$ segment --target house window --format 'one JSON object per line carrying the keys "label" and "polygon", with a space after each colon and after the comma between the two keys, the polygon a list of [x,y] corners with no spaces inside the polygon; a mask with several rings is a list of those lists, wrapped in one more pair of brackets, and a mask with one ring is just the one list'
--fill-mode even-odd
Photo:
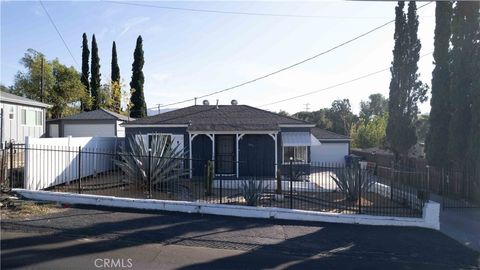
{"label": "house window", "polygon": [[155,133],[151,133],[153,134],[143,134],[135,135],[139,137],[143,137],[144,143],[150,148],[152,147],[151,142],[152,144],[152,139],[154,136],[158,136],[162,135],[164,136],[168,136],[167,139],[167,146],[171,144],[172,140],[172,138],[171,134]]}
{"label": "house window", "polygon": [[43,123],[42,118],[43,112],[41,111],[35,111],[35,115],[36,125],[38,126],[42,126]]}
{"label": "house window", "polygon": [[12,120],[14,119],[14,108],[15,107],[11,106],[9,108],[9,119]]}
{"label": "house window", "polygon": [[42,111],[23,109],[21,111],[21,123],[22,125],[31,126],[42,126],[43,124],[42,118],[43,114]]}
{"label": "house window", "polygon": [[291,157],[292,157],[294,162],[299,162],[306,163],[308,160],[308,147],[306,146],[285,146],[283,149],[283,159],[284,163],[288,163]]}

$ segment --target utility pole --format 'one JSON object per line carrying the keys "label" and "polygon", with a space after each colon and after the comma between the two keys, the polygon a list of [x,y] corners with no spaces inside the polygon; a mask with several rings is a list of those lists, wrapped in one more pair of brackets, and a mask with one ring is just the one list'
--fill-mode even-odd
{"label": "utility pole", "polygon": [[160,114],[161,110],[161,105],[163,104],[157,104],[158,110],[158,114]]}
{"label": "utility pole", "polygon": [[305,105],[305,111],[308,112],[309,112],[310,107],[309,109],[309,107],[310,103],[303,104]]}
{"label": "utility pole", "polygon": [[44,59],[42,55],[41,57],[41,70],[40,87],[40,101],[43,102],[44,96]]}

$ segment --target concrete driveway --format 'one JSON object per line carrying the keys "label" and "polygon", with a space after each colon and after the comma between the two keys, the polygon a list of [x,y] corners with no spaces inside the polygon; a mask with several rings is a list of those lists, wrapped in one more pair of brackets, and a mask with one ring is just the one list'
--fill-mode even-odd
{"label": "concrete driveway", "polygon": [[439,232],[427,229],[279,221],[207,216],[104,208],[100,209],[72,208],[67,211],[27,220],[2,220],[1,263],[2,269],[23,268],[48,269],[239,269],[475,269],[479,267],[480,254],[464,246]]}

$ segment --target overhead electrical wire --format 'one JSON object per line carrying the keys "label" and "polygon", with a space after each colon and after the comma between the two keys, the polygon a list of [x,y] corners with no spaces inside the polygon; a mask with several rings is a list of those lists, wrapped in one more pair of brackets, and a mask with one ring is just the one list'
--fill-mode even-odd
{"label": "overhead electrical wire", "polygon": [[272,13],[250,12],[234,11],[220,10],[206,9],[188,8],[168,6],[163,6],[151,4],[135,2],[131,2],[108,0],[103,0],[103,2],[126,5],[153,8],[169,10],[180,11],[194,12],[209,13],[223,14],[236,15],[261,16],[276,17],[304,18],[317,18],[332,19],[336,18],[343,19],[381,19],[386,17],[360,17],[338,16],[309,15],[285,14]]}
{"label": "overhead electrical wire", "polygon": [[78,63],[72,53],[70,49],[62,35],[58,28],[53,19],[44,5],[42,1],[43,0],[39,0],[39,2],[49,19],[52,25],[56,31],[61,40],[62,40],[63,44],[67,50],[73,60],[78,67]]}
{"label": "overhead electrical wire", "polygon": [[[363,79],[389,70],[391,68],[389,67],[369,73],[352,79],[336,84],[320,89],[308,92],[302,94],[287,98],[258,106],[260,107],[264,107],[288,101],[306,96],[314,94],[328,90],[344,85]],[[434,52],[430,52],[420,56],[420,58],[431,54]]]}
{"label": "overhead electrical wire", "polygon": [[[272,72],[239,84],[216,91],[206,94],[183,100],[163,105],[163,107],[176,105],[184,103],[193,101],[232,90],[241,87],[258,81],[277,74],[300,65],[315,59],[319,57],[335,50],[357,40],[390,24],[396,21],[393,19],[368,31],[361,34],[352,38],[333,47],[308,58]],[[429,2],[417,8],[417,10],[422,8],[432,3],[433,2]]]}

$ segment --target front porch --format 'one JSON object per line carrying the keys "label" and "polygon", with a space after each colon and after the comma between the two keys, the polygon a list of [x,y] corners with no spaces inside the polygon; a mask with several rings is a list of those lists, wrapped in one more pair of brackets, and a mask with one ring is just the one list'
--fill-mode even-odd
{"label": "front porch", "polygon": [[204,175],[208,161],[213,161],[215,177],[217,179],[238,179],[255,176],[274,177],[278,167],[278,150],[280,146],[278,139],[278,131],[252,131],[248,132],[189,132],[188,137],[189,145],[190,173],[190,177],[199,176]]}

